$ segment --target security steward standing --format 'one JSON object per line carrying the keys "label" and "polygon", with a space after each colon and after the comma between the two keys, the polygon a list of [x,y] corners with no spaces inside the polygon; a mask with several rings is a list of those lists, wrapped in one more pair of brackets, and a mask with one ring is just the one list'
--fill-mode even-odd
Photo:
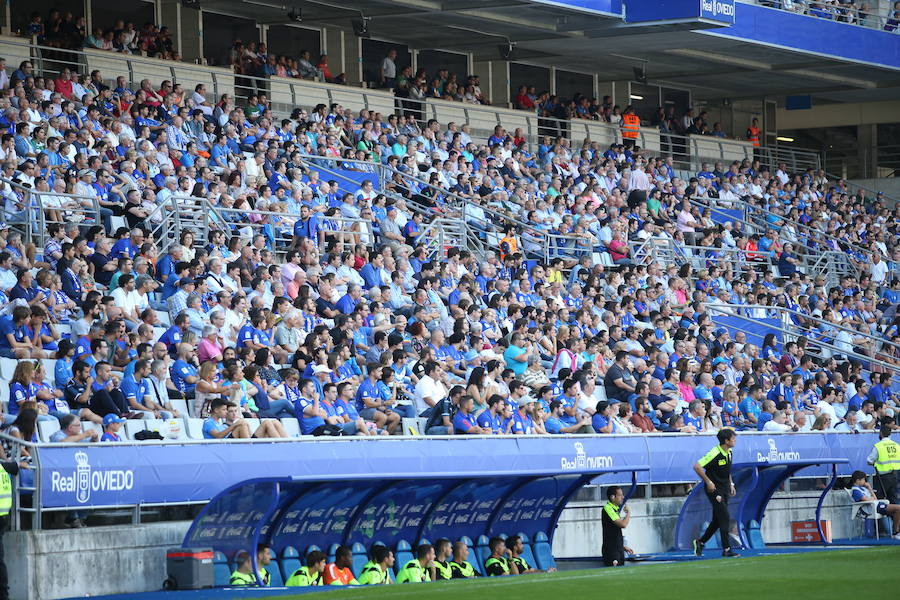
{"label": "security steward standing", "polygon": [[625,566],[625,553],[633,554],[633,550],[625,546],[623,531],[628,525],[630,520],[630,509],[625,503],[624,492],[620,486],[612,486],[606,490],[608,501],[603,508],[601,515],[602,531],[602,557],[605,565],[609,567]]}
{"label": "security steward standing", "polygon": [[9,600],[8,578],[3,549],[3,543],[2,534],[9,525],[10,513],[12,509],[13,491],[12,478],[19,474],[19,464],[14,461],[0,461],[0,497],[0,600]]}
{"label": "security steward standing", "polygon": [[728,498],[735,495],[736,491],[731,477],[732,451],[736,444],[736,435],[733,429],[722,429],[717,433],[718,444],[694,464],[694,470],[704,483],[707,496],[712,507],[712,518],[706,531],[701,537],[693,541],[694,552],[698,556],[702,556],[704,544],[719,530],[723,557],[734,557],[739,555],[731,550],[729,538],[730,518],[728,507]]}
{"label": "security steward standing", "polygon": [[876,484],[881,494],[892,504],[898,504],[898,473],[900,473],[900,445],[889,438],[892,432],[890,426],[883,426],[880,430],[880,439],[874,446],[872,451],[867,459],[868,464],[873,464],[876,472]]}
{"label": "security steward standing", "polygon": [[640,118],[635,114],[633,106],[629,105],[624,109],[621,119],[621,133],[623,140],[623,144],[627,150],[634,147],[638,139],[640,128]]}

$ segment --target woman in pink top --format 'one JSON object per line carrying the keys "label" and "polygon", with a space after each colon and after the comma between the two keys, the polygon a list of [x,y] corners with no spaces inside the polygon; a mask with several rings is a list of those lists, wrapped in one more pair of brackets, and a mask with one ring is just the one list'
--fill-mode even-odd
{"label": "woman in pink top", "polygon": [[198,345],[198,358],[201,363],[208,361],[219,362],[222,360],[222,354],[223,348],[219,337],[217,328],[211,325],[206,325],[202,331],[202,337]]}
{"label": "woman in pink top", "polygon": [[690,370],[686,369],[680,373],[678,387],[683,399],[685,403],[690,404],[695,398],[695,397]]}

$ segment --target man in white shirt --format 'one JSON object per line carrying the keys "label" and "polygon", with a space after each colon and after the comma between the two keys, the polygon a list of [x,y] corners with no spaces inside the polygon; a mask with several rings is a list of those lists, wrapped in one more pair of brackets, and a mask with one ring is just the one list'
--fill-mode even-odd
{"label": "man in white shirt", "polygon": [[442,381],[444,376],[444,372],[441,366],[437,362],[430,361],[424,365],[424,375],[417,383],[415,389],[415,409],[417,414],[421,415],[427,410],[431,408],[438,402],[447,397],[447,390]]}
{"label": "man in white shirt", "polygon": [[111,295],[114,299],[117,307],[121,308],[122,314],[129,329],[136,329],[140,321],[139,311],[138,307],[140,299],[136,291],[135,278],[133,275],[127,273],[120,276],[117,288],[113,291]]}
{"label": "man in white shirt", "polygon": [[880,253],[876,252],[873,255],[873,261],[870,266],[871,280],[879,286],[883,284],[889,271],[886,261],[882,260]]}
{"label": "man in white shirt", "polygon": [[792,426],[787,422],[787,418],[784,411],[776,410],[773,414],[772,418],[764,424],[763,431],[778,432],[786,432],[795,431],[796,425]]}
{"label": "man in white shirt", "polygon": [[379,70],[379,81],[384,88],[393,88],[396,81],[397,69],[395,61],[397,57],[397,53],[396,49],[391,49],[381,63]]}
{"label": "man in white shirt", "polygon": [[212,116],[213,108],[205,98],[205,87],[203,84],[199,84],[195,87],[195,91],[191,97],[195,108],[200,109],[206,116]]}

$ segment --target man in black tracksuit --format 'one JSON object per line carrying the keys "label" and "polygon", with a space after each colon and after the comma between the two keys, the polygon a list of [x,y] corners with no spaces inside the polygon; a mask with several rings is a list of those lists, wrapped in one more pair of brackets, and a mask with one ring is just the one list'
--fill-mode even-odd
{"label": "man in black tracksuit", "polygon": [[729,538],[730,518],[728,507],[728,498],[737,494],[731,477],[732,449],[736,444],[736,435],[733,429],[721,429],[716,436],[720,443],[694,464],[694,470],[703,481],[707,496],[712,506],[712,518],[707,529],[701,537],[693,541],[694,552],[698,556],[702,556],[703,547],[718,529],[721,537],[722,555],[726,557],[739,556],[731,550]]}

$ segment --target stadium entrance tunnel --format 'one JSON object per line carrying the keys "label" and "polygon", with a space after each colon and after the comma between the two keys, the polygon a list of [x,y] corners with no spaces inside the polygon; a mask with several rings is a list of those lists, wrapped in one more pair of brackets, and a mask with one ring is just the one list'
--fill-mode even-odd
{"label": "stadium entrance tunnel", "polygon": [[[838,475],[838,466],[848,464],[850,460],[843,458],[829,458],[831,459],[767,461],[732,464],[732,479],[738,494],[729,499],[729,511],[732,519],[731,536],[738,538],[744,548],[760,549],[767,547],[761,533],[761,525],[767,506],[774,494],[790,478],[803,469],[814,467],[824,467],[829,480],[819,496],[815,512],[815,521],[820,540],[826,539],[821,526],[821,511],[826,497],[833,487]],[[683,504],[676,525],[675,550],[688,550],[692,548],[692,540],[699,537],[705,529],[711,516],[711,508],[704,489],[702,482],[694,486]],[[719,540],[716,534],[707,545],[708,549],[718,547]]]}
{"label": "stadium entrance tunnel", "polygon": [[[630,496],[636,488],[638,473],[649,471],[649,466],[640,465],[557,472],[484,472],[464,476],[432,475],[368,475],[250,479],[232,486],[214,497],[194,520],[182,543],[185,548],[210,547],[230,558],[240,550],[249,550],[259,543],[267,543],[280,558],[288,547],[302,558],[309,549],[333,550],[338,544],[352,546],[355,554],[378,543],[393,548],[414,548],[422,539],[434,541],[440,538],[477,540],[481,536],[524,534],[531,540],[543,540],[542,552],[552,561],[550,550],[553,534],[563,508],[571,497],[586,484],[610,474],[631,474],[631,486],[626,495]],[[256,552],[250,552],[254,562],[253,572],[257,571]]]}

